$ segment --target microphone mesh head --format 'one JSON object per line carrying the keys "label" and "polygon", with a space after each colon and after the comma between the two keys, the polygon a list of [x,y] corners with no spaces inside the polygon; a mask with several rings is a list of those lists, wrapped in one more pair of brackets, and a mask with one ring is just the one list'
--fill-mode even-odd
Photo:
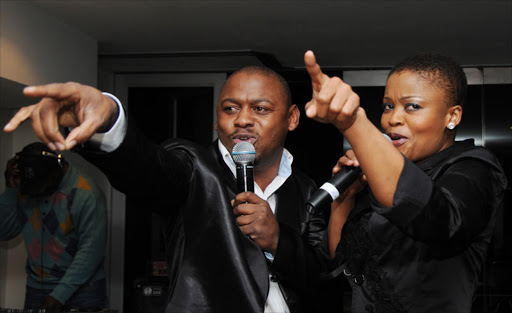
{"label": "microphone mesh head", "polygon": [[256,152],[254,146],[249,142],[245,141],[241,141],[234,146],[231,154],[233,159],[235,163],[240,164],[246,164],[254,162],[256,156]]}

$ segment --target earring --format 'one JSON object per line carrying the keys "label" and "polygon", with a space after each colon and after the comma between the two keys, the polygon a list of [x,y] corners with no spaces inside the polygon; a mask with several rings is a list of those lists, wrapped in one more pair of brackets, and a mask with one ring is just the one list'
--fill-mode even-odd
{"label": "earring", "polygon": [[455,124],[453,122],[449,122],[447,126],[447,127],[449,130],[453,130],[455,128]]}

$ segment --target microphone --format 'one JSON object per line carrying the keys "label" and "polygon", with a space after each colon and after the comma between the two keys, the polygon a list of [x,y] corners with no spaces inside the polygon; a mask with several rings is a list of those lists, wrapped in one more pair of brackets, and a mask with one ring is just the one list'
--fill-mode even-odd
{"label": "microphone", "polygon": [[231,155],[236,165],[237,187],[238,193],[249,191],[254,192],[254,161],[256,156],[256,152],[254,146],[249,142],[245,141],[241,141],[234,146]]}
{"label": "microphone", "polygon": [[[316,214],[339,197],[340,193],[344,191],[359,177],[362,171],[360,167],[347,166],[344,167],[327,182],[322,185],[318,191],[314,193],[306,203],[307,210],[311,214]],[[392,140],[385,134],[382,134],[391,144]]]}
{"label": "microphone", "polygon": [[316,192],[310,197],[306,203],[307,208],[309,213],[315,214],[324,208],[339,197],[340,193],[350,186],[360,175],[362,171],[360,167],[348,166],[344,167],[337,173],[327,182],[322,185],[317,192]]}

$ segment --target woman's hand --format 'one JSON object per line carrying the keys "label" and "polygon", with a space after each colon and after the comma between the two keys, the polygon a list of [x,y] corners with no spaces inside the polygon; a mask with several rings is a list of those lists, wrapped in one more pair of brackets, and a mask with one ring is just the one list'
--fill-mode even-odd
{"label": "woman's hand", "polygon": [[[329,243],[329,249],[331,257],[334,258],[336,248],[341,238],[341,232],[352,208],[354,207],[356,195],[367,185],[365,175],[360,175],[362,176],[349,186],[331,205],[331,212],[328,229]],[[332,170],[333,175],[337,173],[345,166],[352,166],[359,167],[359,163],[352,150],[349,150],[345,155],[340,158]]]}
{"label": "woman's hand", "polygon": [[[348,188],[341,193],[339,197],[334,202],[341,202],[347,199],[355,198],[356,195],[367,185],[366,178],[363,174]],[[341,170],[344,166],[350,166],[359,167],[360,165],[353,151],[354,150],[348,150],[345,155],[340,158],[337,162],[332,171],[333,176]]]}
{"label": "woman's hand", "polygon": [[360,106],[360,100],[358,95],[352,90],[351,86],[347,84],[337,77],[330,77],[322,72],[321,68],[317,62],[313,51],[307,51],[304,56],[304,62],[308,73],[311,79],[313,93],[312,98],[305,106],[306,115],[310,118],[323,123],[330,123],[337,127],[342,132],[351,127],[363,109]]}

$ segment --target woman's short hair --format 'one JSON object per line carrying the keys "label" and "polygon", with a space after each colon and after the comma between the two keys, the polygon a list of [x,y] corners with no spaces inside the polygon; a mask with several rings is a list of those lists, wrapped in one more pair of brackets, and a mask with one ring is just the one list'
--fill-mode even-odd
{"label": "woman's short hair", "polygon": [[466,76],[461,66],[451,58],[447,56],[436,54],[422,54],[406,57],[393,67],[388,75],[388,79],[394,73],[399,73],[405,71],[411,71],[420,75],[426,80],[444,90],[449,97],[447,104],[451,106],[458,105],[463,106],[467,92],[467,81]]}

